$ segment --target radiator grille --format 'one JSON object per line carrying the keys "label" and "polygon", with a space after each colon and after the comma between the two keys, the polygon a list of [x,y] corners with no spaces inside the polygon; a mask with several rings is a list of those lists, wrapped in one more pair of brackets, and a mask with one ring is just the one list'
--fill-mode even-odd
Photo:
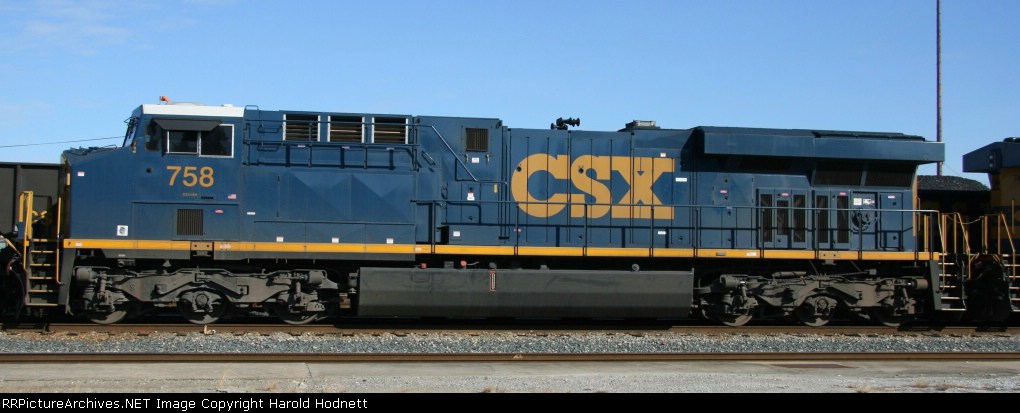
{"label": "radiator grille", "polygon": [[284,118],[285,122],[285,135],[284,139],[290,141],[318,141],[318,115],[294,114],[285,114]]}
{"label": "radiator grille", "polygon": [[330,116],[329,139],[330,142],[363,142],[364,131],[363,118],[352,116]]}
{"label": "radiator grille", "polygon": [[203,210],[199,209],[179,209],[177,212],[177,235],[204,235],[203,220]]}
{"label": "radiator grille", "polygon": [[375,120],[373,142],[377,143],[394,144],[405,144],[407,141],[407,121],[405,118],[389,117],[376,117]]}

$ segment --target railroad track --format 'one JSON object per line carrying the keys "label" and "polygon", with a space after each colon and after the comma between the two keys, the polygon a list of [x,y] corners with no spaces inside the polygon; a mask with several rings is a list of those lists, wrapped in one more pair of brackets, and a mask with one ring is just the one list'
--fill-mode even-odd
{"label": "railroad track", "polygon": [[770,325],[733,327],[708,325],[695,325],[691,326],[624,324],[599,325],[505,324],[396,324],[384,323],[347,325],[315,324],[298,326],[275,324],[212,324],[204,325],[188,324],[124,324],[104,325],[85,323],[5,323],[2,330],[8,333],[75,334],[97,333],[114,334],[136,334],[143,335],[160,333],[183,334],[201,333],[208,334],[271,334],[280,333],[294,335],[344,335],[385,334],[402,335],[447,332],[466,334],[512,333],[530,335],[577,334],[596,332],[639,335],[659,333],[713,335],[759,335],[782,334],[813,335],[898,335],[921,334],[954,335],[995,334],[1015,335],[1020,334],[1020,328],[1014,327],[962,326],[910,326],[898,328],[879,326],[826,326],[822,327]]}
{"label": "railroad track", "polygon": [[689,361],[833,362],[868,361],[1020,361],[1020,353],[962,352],[901,352],[879,353],[803,352],[760,352],[756,353],[608,353],[586,354],[549,353],[481,354],[476,353],[442,354],[429,353],[415,354],[406,353],[398,354],[355,354],[295,353],[286,354],[270,353],[8,353],[0,353],[0,363],[333,363],[356,362],[390,363],[399,362],[666,362]]}

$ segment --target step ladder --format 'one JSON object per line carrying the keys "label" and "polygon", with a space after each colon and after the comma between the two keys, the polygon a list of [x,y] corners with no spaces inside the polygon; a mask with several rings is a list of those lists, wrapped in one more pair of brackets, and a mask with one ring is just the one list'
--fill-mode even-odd
{"label": "step ladder", "polygon": [[941,243],[941,253],[938,260],[939,282],[938,289],[941,306],[938,310],[949,312],[962,312],[966,311],[964,284],[971,272],[971,258],[969,234],[967,224],[960,213],[944,213],[939,215],[939,239]]}
{"label": "step ladder", "polygon": [[24,265],[26,272],[25,294],[24,303],[26,307],[54,307],[58,305],[59,293],[59,262],[58,249],[59,243],[53,239],[28,239],[25,246]]}
{"label": "step ladder", "polygon": [[1018,274],[1018,264],[1016,258],[1016,247],[1014,241],[1013,228],[1003,213],[984,216],[982,224],[983,235],[982,242],[982,251],[997,257],[1003,270],[1004,278],[1008,286],[1011,309],[1013,313],[1020,312],[1020,274]]}
{"label": "step ladder", "polygon": [[1015,254],[1007,254],[1003,256],[1003,265],[1006,270],[1009,288],[1010,300],[1013,312],[1020,312],[1020,276],[1017,269],[1020,264],[1017,264],[1015,258]]}
{"label": "step ladder", "polygon": [[968,270],[966,265],[961,265],[952,259],[955,255],[947,254],[943,254],[939,263],[939,285],[940,299],[942,306],[940,311],[966,311],[966,303],[964,299],[963,282],[967,277]]}
{"label": "step ladder", "polygon": [[45,217],[34,211],[34,192],[26,191],[19,196],[19,223],[23,223],[20,251],[22,255],[23,265],[25,272],[23,305],[27,308],[40,307],[55,307],[59,305],[60,244],[56,232],[59,227],[60,205],[59,199],[57,203],[57,223],[48,231],[53,233],[36,234],[35,224]]}

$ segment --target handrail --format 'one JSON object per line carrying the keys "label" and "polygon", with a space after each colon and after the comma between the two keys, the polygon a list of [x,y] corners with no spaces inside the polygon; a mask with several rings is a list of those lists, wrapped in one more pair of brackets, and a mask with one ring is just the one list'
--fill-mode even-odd
{"label": "handrail", "polygon": [[18,219],[23,222],[22,247],[22,257],[28,257],[28,248],[30,240],[33,238],[33,221],[32,216],[34,212],[34,191],[24,191],[19,196]]}
{"label": "handrail", "polygon": [[[472,181],[477,182],[479,181],[468,168],[466,164],[460,160],[460,158],[453,149],[452,147],[442,135],[435,127],[434,125],[424,125],[426,126],[434,131],[439,138],[442,143],[444,144],[458,164],[462,166],[464,170],[468,173],[472,180]],[[415,128],[417,128],[421,125],[414,125]]]}
{"label": "handrail", "polygon": [[[415,200],[420,205],[480,206],[485,204],[506,205],[513,206],[517,213],[507,217],[508,221],[491,222],[486,224],[507,226],[519,236],[521,228],[530,225],[523,223],[522,205],[561,206],[563,211],[570,211],[572,206],[578,211],[585,211],[584,215],[570,218],[554,226],[583,230],[585,237],[580,246],[586,248],[592,245],[590,237],[593,229],[606,227],[606,223],[595,223],[594,220],[608,219],[609,227],[619,226],[633,228],[633,219],[649,220],[642,228],[651,231],[652,241],[647,246],[652,250],[662,248],[654,236],[656,230],[683,231],[690,239],[690,247],[696,250],[705,246],[700,243],[703,231],[714,229],[763,230],[757,222],[761,219],[760,212],[777,207],[752,205],[739,206],[646,204],[622,204],[563,202],[543,202],[440,200]],[[865,237],[872,237],[874,242],[878,243],[882,233],[892,231],[903,237],[911,237],[913,244],[904,252],[913,252],[919,259],[923,253],[932,258],[939,252],[931,248],[932,231],[925,227],[924,231],[917,231],[917,223],[930,224],[937,211],[929,210],[843,208],[786,207],[787,210],[824,211],[865,211],[876,214],[887,213],[912,214],[915,218],[904,218],[894,228],[873,226],[869,231],[849,224],[846,228],[831,227],[823,228],[817,226],[817,220],[806,220],[803,227],[794,227],[790,221],[785,228],[790,231],[804,231],[808,234],[802,245],[782,245],[769,247],[758,237],[750,240],[755,244],[742,247],[731,244],[734,249],[786,249],[811,251],[852,250],[861,253],[871,249],[865,246]],[[735,222],[730,226],[705,227],[702,216],[705,211],[720,208],[749,211],[737,215],[741,222]],[[594,219],[587,212],[594,207],[620,207],[646,210],[648,214],[643,218],[624,217],[614,218],[609,214]],[[822,231],[835,232],[846,231],[851,237],[844,247],[823,248],[817,241],[817,235]],[[655,220],[654,215],[657,208],[671,208],[678,214],[682,211],[689,211],[689,219],[678,225],[676,220]],[[953,228],[954,235],[960,233],[956,227],[944,224],[939,226],[938,232],[943,246],[950,245],[944,227]],[[557,217],[529,217],[533,225],[548,226],[550,220]],[[476,225],[480,222],[451,222],[443,215],[438,225]],[[749,213],[750,222],[743,222],[739,215]],[[441,208],[430,207],[431,212]],[[666,245],[675,245],[672,241]],[[949,250],[944,247],[941,252]],[[901,241],[900,248],[905,245]]]}
{"label": "handrail", "polygon": [[[939,291],[950,285],[950,274],[946,272],[947,263],[946,259],[952,255],[959,256],[961,252],[959,240],[962,235],[963,241],[962,246],[964,249],[962,253],[969,257],[970,256],[969,237],[964,223],[962,217],[959,213],[939,213],[939,229],[941,249],[944,253],[939,260],[940,267],[939,276]],[[967,268],[957,268],[957,276],[962,275],[969,274],[970,258],[966,262]],[[962,297],[962,291],[956,293]]]}
{"label": "handrail", "polygon": [[[360,144],[365,146],[366,150],[375,147],[376,143],[356,142],[329,142],[307,141],[268,140],[246,137],[242,140],[246,144],[252,144],[260,146],[264,144],[298,145],[319,144]],[[460,158],[449,143],[438,129],[433,125],[421,125],[415,124],[410,126],[417,130],[422,127],[426,127],[432,130],[447,149],[456,161],[468,174],[473,182],[479,182],[479,179],[475,176],[464,162]],[[318,124],[325,123],[336,123],[327,121],[298,121],[301,123],[314,123]],[[259,122],[277,122],[281,124],[285,121],[267,120],[258,119]],[[375,125],[377,122],[360,122],[364,125]],[[402,145],[421,145],[419,144],[410,144],[406,143]],[[253,121],[245,121],[246,125]],[[356,123],[354,122],[340,122],[343,123]],[[399,144],[390,144],[393,145],[401,145]]]}
{"label": "handrail", "polygon": [[[1011,228],[1004,213],[1000,213],[994,214],[990,214],[983,217],[984,220],[991,219],[995,219],[996,233],[996,241],[995,245],[997,257],[1002,257],[1006,254],[1009,254],[1012,260],[1015,260],[1015,251],[1016,251]],[[986,234],[982,240],[982,249],[986,251],[989,249],[989,242],[988,237]],[[1013,265],[1009,265],[1009,277],[1016,277],[1016,267]],[[1007,251],[1003,251],[1004,243],[1009,247]],[[1014,264],[1012,261],[1009,263]]]}
{"label": "handrail", "polygon": [[60,234],[62,234],[61,227],[62,205],[61,198],[57,197],[56,226],[56,246],[54,249],[54,280],[58,286],[62,284],[60,274],[60,265],[61,261],[60,252],[61,238]]}

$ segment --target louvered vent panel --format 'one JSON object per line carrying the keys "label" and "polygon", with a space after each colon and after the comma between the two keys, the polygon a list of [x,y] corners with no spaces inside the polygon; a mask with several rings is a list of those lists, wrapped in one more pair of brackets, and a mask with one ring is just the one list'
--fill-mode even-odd
{"label": "louvered vent panel", "polygon": [[362,142],[364,133],[363,119],[361,117],[347,116],[331,116],[330,120],[329,137],[329,142]]}
{"label": "louvered vent panel", "polygon": [[203,210],[197,209],[179,209],[177,212],[177,235],[204,235],[203,214]]}
{"label": "louvered vent panel", "polygon": [[488,129],[474,128],[466,128],[466,150],[471,151],[475,151],[488,152]]}
{"label": "louvered vent panel", "polygon": [[294,114],[285,114],[285,140],[292,141],[318,141],[318,115]]}
{"label": "louvered vent panel", "polygon": [[407,142],[407,122],[405,118],[381,117],[375,118],[374,134],[374,138],[373,142],[378,143],[382,143],[403,144]]}

